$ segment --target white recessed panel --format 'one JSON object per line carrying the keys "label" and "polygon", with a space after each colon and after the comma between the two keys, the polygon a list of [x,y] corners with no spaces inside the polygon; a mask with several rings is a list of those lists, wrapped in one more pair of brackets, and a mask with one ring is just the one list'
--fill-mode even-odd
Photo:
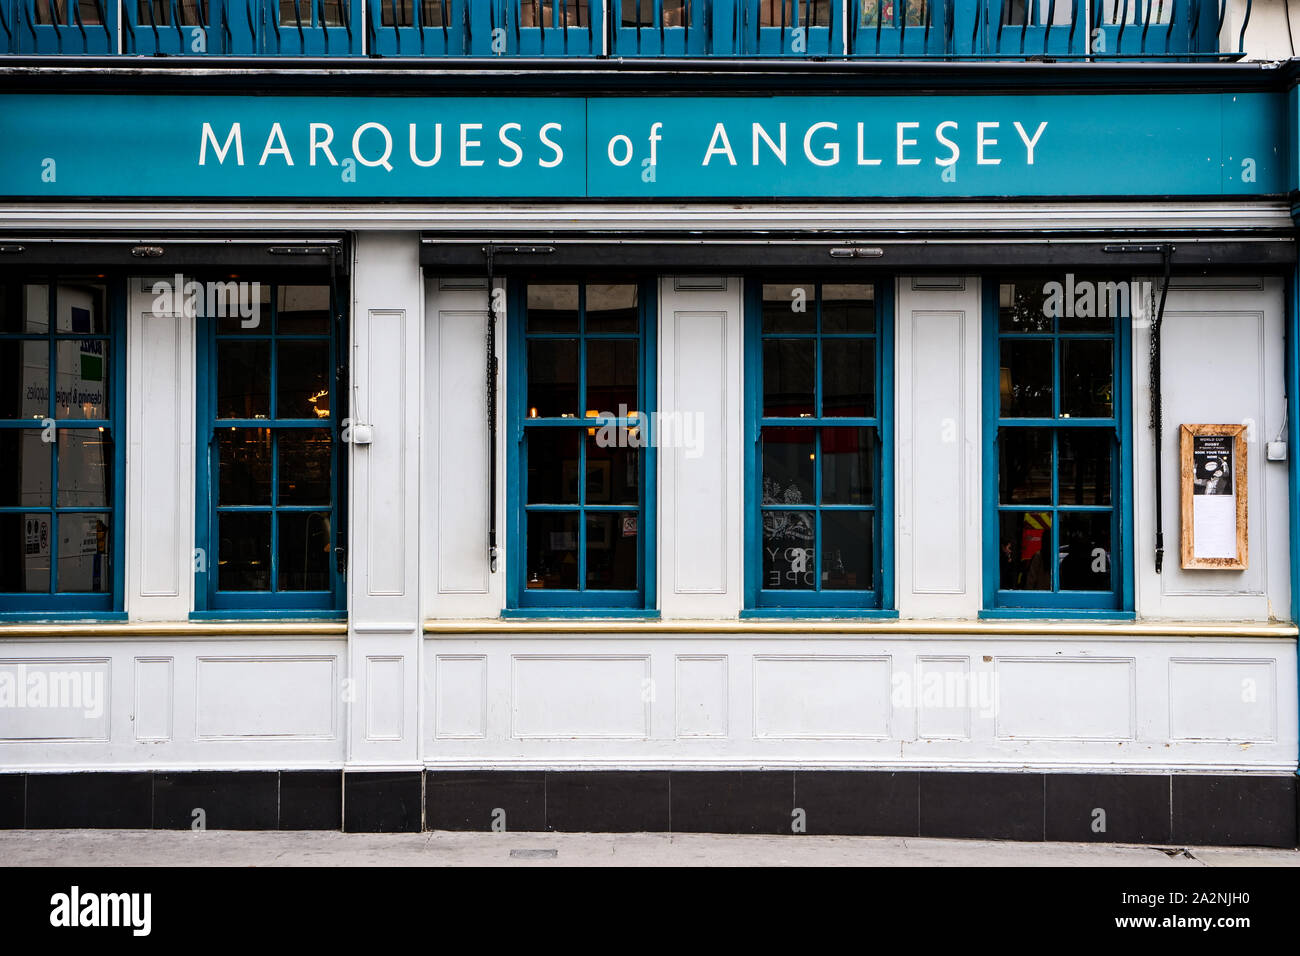
{"label": "white recessed panel", "polygon": [[0,660],[0,741],[107,741],[109,737],[110,715],[111,669],[108,659],[79,659],[34,658]]}
{"label": "white recessed panel", "polygon": [[675,729],[677,737],[726,737],[728,730],[728,662],[725,656],[680,656],[676,658],[675,715]]}
{"label": "white recessed panel", "polygon": [[917,671],[913,674],[894,673],[893,686],[896,700],[910,703],[916,709],[918,736],[927,739],[969,739],[972,714],[982,713],[990,717],[996,702],[994,674],[988,673],[972,674],[968,657],[936,658],[917,658]]}
{"label": "white recessed panel", "polygon": [[366,740],[401,740],[404,733],[404,658],[400,656],[367,656],[366,661]]}
{"label": "white recessed panel", "polygon": [[439,738],[481,738],[486,736],[487,698],[487,658],[483,656],[440,656],[436,659],[435,718],[435,735]]}
{"label": "white recessed panel", "polygon": [[996,736],[1000,738],[1030,739],[1034,738],[1128,740],[1135,738],[1135,663],[1132,659],[1054,658],[1004,658],[998,658],[996,669]]}
{"label": "white recessed panel", "polygon": [[199,658],[197,662],[195,731],[200,738],[261,737],[292,738],[329,738],[335,735],[335,706],[342,693],[336,678],[336,657],[275,658]]}
{"label": "white recessed panel", "polygon": [[1275,661],[1268,660],[1172,659],[1169,666],[1170,731],[1171,739],[1254,742],[1272,742],[1277,738]]}
{"label": "white recessed panel", "polygon": [[754,657],[754,733],[756,737],[888,737],[890,730],[889,724],[891,703],[890,658],[884,657],[819,656],[815,657]]}
{"label": "white recessed panel", "polygon": [[135,739],[142,741],[161,741],[170,740],[173,734],[174,661],[169,657],[154,658],[135,658],[135,662],[132,720]]}
{"label": "white recessed panel", "polygon": [[517,737],[589,737],[642,738],[650,736],[650,706],[654,693],[648,656],[603,655],[599,656],[517,656],[513,658],[513,735]]}

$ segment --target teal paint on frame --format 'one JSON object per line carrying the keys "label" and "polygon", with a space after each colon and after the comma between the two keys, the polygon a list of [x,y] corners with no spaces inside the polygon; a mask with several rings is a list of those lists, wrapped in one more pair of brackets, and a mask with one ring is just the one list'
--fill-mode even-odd
{"label": "teal paint on frame", "polygon": [[1278,195],[1288,189],[1287,100],[1284,93],[1247,93],[949,96],[518,97],[366,97],[41,94],[0,96],[0,195],[26,199],[59,198],[446,199],[487,198],[655,199],[908,198]]}

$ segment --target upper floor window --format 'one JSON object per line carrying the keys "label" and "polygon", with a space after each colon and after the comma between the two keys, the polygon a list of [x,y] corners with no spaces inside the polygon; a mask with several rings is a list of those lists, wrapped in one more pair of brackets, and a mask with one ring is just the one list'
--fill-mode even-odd
{"label": "upper floor window", "polygon": [[828,26],[832,19],[831,5],[839,0],[759,0],[759,21],[761,26],[782,28],[791,27]]}
{"label": "upper floor window", "polygon": [[512,509],[511,606],[517,608],[644,609],[653,607],[653,456],[649,441],[653,398],[653,341],[647,332],[651,286],[643,281],[603,279],[586,281],[522,280],[511,307],[509,397],[514,473]]}
{"label": "upper floor window", "polygon": [[340,503],[345,499],[337,418],[338,326],[329,285],[239,282],[237,309],[229,298],[225,308],[200,320],[200,486],[196,540],[206,559],[201,564],[195,598],[197,611],[326,611],[342,608],[342,578],[334,549],[340,545]]}
{"label": "upper floor window", "polygon": [[[417,23],[421,26],[443,28],[451,25],[450,12],[449,8],[451,0],[378,0],[381,12],[381,25],[387,27],[409,27]],[[334,0],[336,7],[339,0]]]}
{"label": "upper floor window", "polygon": [[519,22],[522,27],[586,27],[591,24],[588,0],[520,0]]}
{"label": "upper floor window", "polygon": [[689,26],[689,0],[621,0],[621,26],[626,27],[657,28],[661,26],[668,28]]}
{"label": "upper floor window", "polygon": [[17,281],[0,284],[0,484],[0,611],[100,613],[121,610],[123,437],[121,433],[123,361],[120,330],[123,322],[117,298],[101,278],[57,278],[41,281]]}
{"label": "upper floor window", "polygon": [[892,327],[882,288],[876,284],[818,280],[751,284],[746,322],[747,442],[747,601],[751,608],[840,609],[879,609],[888,590],[885,559],[892,533],[890,521],[890,389],[885,379]]}
{"label": "upper floor window", "polygon": [[986,323],[986,603],[987,607],[1112,611],[1132,609],[1132,591],[1127,555],[1130,438],[1127,420],[1129,319],[1135,284],[1072,274],[1058,277],[1004,279],[990,283],[993,297]]}

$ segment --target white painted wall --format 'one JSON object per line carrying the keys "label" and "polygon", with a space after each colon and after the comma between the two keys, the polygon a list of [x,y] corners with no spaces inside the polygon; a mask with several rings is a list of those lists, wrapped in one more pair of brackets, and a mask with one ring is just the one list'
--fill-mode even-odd
{"label": "white painted wall", "polygon": [[[1181,278],[1171,283],[1162,330],[1163,445],[1162,455],[1165,556],[1163,574],[1154,574],[1154,447],[1149,422],[1149,323],[1138,322],[1133,333],[1134,449],[1136,602],[1140,617],[1194,620],[1286,620],[1290,619],[1288,463],[1266,461],[1264,443],[1285,433],[1285,386],[1283,376],[1283,283],[1279,278],[1246,277],[1205,279]],[[1181,570],[1180,563],[1179,425],[1186,423],[1249,424],[1247,449],[1249,566],[1245,571]]]}
{"label": "white painted wall", "polygon": [[424,297],[419,264],[419,236],[411,233],[368,233],[358,235],[354,246],[350,359],[352,390],[345,412],[355,424],[370,424],[374,440],[368,445],[350,444],[348,570],[350,713],[348,724],[348,762],[350,767],[407,767],[419,759],[420,587],[419,517]]}
{"label": "white painted wall", "polygon": [[981,320],[980,279],[973,276],[907,276],[896,279],[895,396],[896,438],[896,603],[903,618],[973,618],[982,607],[981,554],[982,520],[980,385]]}

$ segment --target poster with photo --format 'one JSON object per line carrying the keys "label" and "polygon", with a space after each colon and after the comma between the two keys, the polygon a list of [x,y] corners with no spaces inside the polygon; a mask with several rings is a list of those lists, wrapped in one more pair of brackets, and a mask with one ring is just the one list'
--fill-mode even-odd
{"label": "poster with photo", "polygon": [[1182,507],[1182,529],[1181,556],[1183,569],[1241,570],[1247,566],[1247,502],[1245,425],[1200,425],[1181,426],[1180,448]]}

